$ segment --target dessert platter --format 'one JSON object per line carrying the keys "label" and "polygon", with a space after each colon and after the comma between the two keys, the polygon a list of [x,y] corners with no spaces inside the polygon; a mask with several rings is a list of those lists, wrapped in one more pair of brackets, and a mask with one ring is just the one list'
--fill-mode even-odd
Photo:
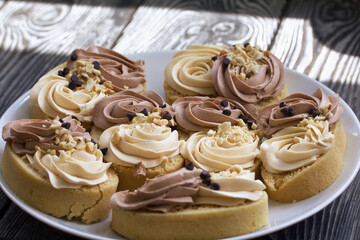
{"label": "dessert platter", "polygon": [[[106,56],[113,54],[110,50],[95,46],[88,50],[76,49],[67,61],[51,70],[38,81],[31,90],[23,94],[1,117],[0,127],[3,138],[0,142],[1,168],[0,185],[5,194],[22,209],[39,220],[55,228],[80,237],[95,239],[135,239],[148,238],[159,239],[158,232],[163,231],[160,237],[167,239],[178,227],[175,238],[187,239],[188,235],[181,235],[193,219],[205,223],[197,225],[191,236],[201,239],[215,238],[248,239],[262,236],[292,225],[316,213],[336,199],[351,183],[360,168],[360,124],[350,107],[331,90],[319,82],[293,70],[283,67],[279,60],[267,51],[261,51],[256,47],[239,45],[230,46],[194,46],[182,51],[145,52],[118,57],[128,67],[120,71],[131,74],[131,80],[116,78],[111,64],[94,53]],[[242,81],[258,81],[256,77],[268,71],[274,71],[267,79],[270,83],[264,92],[252,87],[253,96],[248,91],[240,92]],[[188,64],[209,70],[195,75],[193,82],[179,80],[173,73]],[[200,113],[211,106],[220,109],[220,115],[214,115],[203,124],[186,119],[193,114],[207,118]],[[123,106],[131,98],[131,111],[114,120],[114,105]],[[279,141],[294,141],[295,148],[281,149],[283,155],[271,152]],[[286,162],[300,147],[306,156],[311,151],[311,156],[302,161]],[[77,105],[70,101],[62,105],[56,104],[68,94],[78,94],[73,98],[82,104]],[[223,231],[206,228],[210,226],[228,226],[235,223],[242,227]],[[14,169],[29,176],[30,181],[7,173]],[[135,147],[133,143],[144,137],[152,139],[152,146],[142,140]],[[40,138],[32,135],[41,127],[47,130]],[[70,202],[63,201],[60,208],[55,201],[65,195]],[[215,155],[224,153],[224,148],[232,154],[218,159]],[[209,153],[197,149],[199,145],[209,149]],[[210,78],[219,80],[212,85],[207,82]],[[115,146],[125,146],[126,150],[120,152]],[[241,55],[253,59],[244,63]],[[279,118],[283,120],[276,127],[272,126]],[[113,108],[108,116],[106,110],[110,104]],[[40,201],[46,196],[50,205]],[[308,138],[320,140],[314,145]],[[89,158],[77,166],[80,158]],[[83,171],[74,177],[74,169]],[[248,146],[249,152],[243,149],[244,144]],[[147,161],[138,160],[146,155]],[[239,160],[233,164],[235,155]],[[93,112],[104,112],[103,116]],[[162,229],[164,223],[169,230]],[[12,165],[12,160],[20,166]],[[122,114],[120,106],[118,116]]]}

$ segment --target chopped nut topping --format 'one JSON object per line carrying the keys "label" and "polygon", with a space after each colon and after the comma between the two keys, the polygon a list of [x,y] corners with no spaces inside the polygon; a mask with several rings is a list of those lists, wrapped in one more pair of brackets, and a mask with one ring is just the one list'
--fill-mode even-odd
{"label": "chopped nut topping", "polygon": [[248,44],[245,48],[242,44],[238,44],[233,46],[227,54],[227,58],[229,59],[233,66],[237,66],[240,68],[233,68],[230,73],[234,76],[235,75],[242,80],[244,80],[254,74],[258,73],[260,68],[263,63],[262,60],[264,57],[264,55],[269,55],[269,51],[265,54],[258,46],[254,47]]}
{"label": "chopped nut topping", "polygon": [[89,94],[90,96],[102,93],[104,93],[108,95],[115,93],[111,84],[111,82],[105,80],[102,76],[100,71],[96,69],[95,69],[93,64],[85,61],[78,60],[73,70],[66,77],[66,78],[70,83],[71,81],[71,76],[74,76],[73,75],[77,76],[82,85],[81,87],[77,87],[76,90],[79,90]]}
{"label": "chopped nut topping", "polygon": [[61,127],[61,122],[58,120],[54,120],[50,126],[49,129],[56,129]]}
{"label": "chopped nut topping", "polygon": [[160,126],[164,126],[168,125],[169,126],[175,126],[175,122],[173,118],[169,120],[162,118],[161,118],[160,114],[161,110],[158,108],[154,108],[153,112],[147,116],[146,116],[142,113],[137,113],[135,117],[133,118],[131,122],[134,123],[153,123],[156,125]]}

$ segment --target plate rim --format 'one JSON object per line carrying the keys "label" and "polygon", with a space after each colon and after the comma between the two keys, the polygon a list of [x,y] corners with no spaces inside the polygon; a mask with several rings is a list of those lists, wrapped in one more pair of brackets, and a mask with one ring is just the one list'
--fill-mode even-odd
{"label": "plate rim", "polygon": [[[30,215],[40,221],[52,227],[73,235],[85,238],[110,239],[115,239],[110,237],[101,236],[83,231],[61,224],[62,221],[70,224],[73,222],[62,219],[60,219],[44,213],[29,205],[16,195],[7,184],[0,170],[0,186],[2,190],[17,206]],[[360,167],[360,161],[357,162],[356,167],[350,176],[346,180],[345,184],[341,185],[333,195],[325,200],[322,205],[320,205],[306,212],[300,216],[289,221],[275,226],[269,226],[269,225],[254,232],[243,235],[227,238],[225,239],[250,239],[266,235],[288,227],[305,219],[315,214],[326,207],[342,194],[349,186],[352,183],[358,172]],[[10,105],[0,118],[0,123],[6,115],[13,109],[21,105],[30,98],[30,90],[28,90],[19,97],[15,102]],[[332,90],[322,83],[304,74],[284,66],[285,70],[291,72],[292,74],[299,75],[301,78],[305,78],[311,81],[324,90],[330,93],[335,93]],[[178,50],[167,50],[165,51],[157,51],[141,52],[129,54],[126,54],[127,57],[133,57],[140,56],[144,54],[150,55],[153,54],[175,54]],[[355,128],[360,132],[360,124],[358,119],[355,114],[345,101],[340,97],[340,101],[343,105],[346,111],[350,114],[351,118],[356,120]],[[117,234],[117,239],[123,239],[125,238]],[[1,156],[4,149],[0,149]],[[105,220],[103,221],[108,221],[111,215]],[[94,224],[86,225],[83,226],[91,226]],[[346,136],[348,136],[349,132],[346,132]],[[106,222],[94,223],[99,224]],[[0,131],[2,134],[2,128]],[[360,156],[357,157],[360,160]]]}

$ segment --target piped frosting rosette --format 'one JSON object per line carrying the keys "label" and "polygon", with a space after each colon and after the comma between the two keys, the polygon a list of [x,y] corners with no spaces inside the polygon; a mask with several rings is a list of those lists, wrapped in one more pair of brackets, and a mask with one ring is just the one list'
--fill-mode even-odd
{"label": "piped frosting rosette", "polygon": [[239,167],[235,167],[226,171],[216,174],[211,175],[213,182],[210,187],[202,183],[204,180],[203,176],[206,175],[198,169],[189,169],[183,168],[172,173],[164,175],[159,175],[153,179],[148,179],[144,185],[133,192],[125,191],[118,192],[113,195],[111,199],[111,203],[113,207],[129,210],[146,210],[166,213],[182,207],[194,205],[200,205],[233,206],[241,204],[247,201],[256,201],[261,198],[265,186],[258,180],[254,180],[254,174]]}
{"label": "piped frosting rosette", "polygon": [[7,141],[11,141],[15,153],[26,153],[26,156],[32,167],[43,176],[48,178],[52,186],[57,189],[64,188],[79,188],[85,185],[92,186],[107,181],[108,178],[106,174],[107,170],[112,163],[103,163],[103,154],[91,140],[89,134],[80,126],[80,122],[74,119],[68,118],[63,119],[47,120],[20,120],[8,123],[4,128],[3,133],[3,138]]}
{"label": "piped frosting rosette", "polygon": [[125,124],[130,123],[132,119],[136,114],[141,112],[147,114],[151,113],[155,108],[160,112],[160,116],[166,118],[169,120],[173,119],[174,114],[171,106],[165,102],[161,96],[157,93],[153,91],[146,91],[141,95],[135,92],[127,90],[115,94],[101,100],[95,105],[93,113],[93,118],[94,124],[98,127],[102,129],[106,129],[113,126],[117,124]]}
{"label": "piped frosting rosette", "polygon": [[269,137],[276,132],[286,127],[295,126],[303,120],[303,119],[311,117],[323,116],[330,124],[337,122],[340,118],[345,108],[339,103],[339,94],[333,94],[328,96],[319,88],[311,95],[300,93],[296,93],[284,98],[277,103],[265,107],[259,112],[258,119],[258,128],[264,132],[265,136]]}
{"label": "piped frosting rosette", "polygon": [[[30,95],[31,106],[39,109],[48,117],[54,118],[57,116],[64,117],[68,115],[74,116],[82,122],[92,122],[92,111],[96,102],[108,95],[114,94],[113,87],[107,83],[102,84],[102,77],[100,71],[95,68],[93,64],[83,61],[77,61],[74,67],[71,71],[67,68],[66,75],[58,68],[53,69],[45,75],[35,84],[31,90]],[[57,72],[61,71],[61,75]]]}
{"label": "piped frosting rosette", "polygon": [[263,142],[260,147],[261,152],[260,157],[267,171],[273,173],[280,173],[292,171],[312,163],[318,159],[320,155],[329,150],[335,135],[330,131],[329,127],[330,123],[326,120],[317,120],[318,117],[314,119],[307,119],[303,120],[295,127],[287,127],[272,135],[272,138]]}
{"label": "piped frosting rosette", "polygon": [[144,87],[141,83],[145,83],[145,64],[143,60],[134,61],[114,51],[98,46],[93,46],[86,50],[82,49],[78,49],[74,50],[71,56],[67,62],[67,67],[72,70],[77,60],[85,61],[91,63],[95,62],[105,81],[109,81],[112,85],[115,90],[119,91],[127,89],[132,91],[139,92],[143,91]]}
{"label": "piped frosting rosette", "polygon": [[135,167],[136,165],[141,164],[146,168],[152,168],[158,166],[164,161],[173,157],[179,154],[179,148],[183,143],[183,141],[178,140],[178,131],[172,131],[170,127],[168,127],[168,120],[163,119],[159,116],[159,112],[152,112],[148,117],[139,112],[133,120],[131,124],[122,124],[118,126],[114,126],[107,129],[101,134],[99,142],[100,146],[107,149],[105,160],[123,166]]}
{"label": "piped frosting rosette", "polygon": [[230,168],[235,165],[238,165],[244,168],[253,167],[255,158],[259,155],[258,145],[259,143],[259,138],[254,131],[249,131],[247,127],[231,126],[230,122],[225,122],[219,126],[216,132],[212,130],[194,133],[181,148],[181,153],[184,158],[192,162],[197,167],[204,170],[212,172],[219,172]]}
{"label": "piped frosting rosette", "polygon": [[213,46],[195,45],[190,47],[186,50],[180,51],[176,53],[170,63],[166,66],[165,73],[165,81],[174,89],[182,94],[191,95],[203,95],[214,96],[216,93],[213,85],[211,71],[213,64],[212,58],[219,55],[221,51],[229,48],[226,46]]}
{"label": "piped frosting rosette", "polygon": [[17,154],[27,154],[25,153],[34,154],[35,152],[35,146],[37,146],[44,150],[53,149],[65,149],[58,145],[57,145],[55,141],[59,136],[59,129],[62,125],[67,127],[61,128],[62,134],[70,135],[74,138],[78,137],[79,138],[90,139],[90,134],[86,132],[79,121],[68,116],[62,119],[60,124],[59,117],[54,120],[24,119],[13,121],[6,124],[3,128],[2,136],[5,141],[10,142],[13,150]]}
{"label": "piped frosting rosette", "polygon": [[254,47],[248,44],[245,48],[242,44],[238,44],[231,47],[229,51],[223,51],[218,59],[216,60],[212,69],[212,77],[215,89],[218,95],[241,102],[253,103],[255,104],[264,99],[274,97],[280,94],[285,85],[284,71],[283,64],[273,55],[267,51],[263,51],[258,47]]}
{"label": "piped frosting rosette", "polygon": [[205,131],[211,129],[217,129],[219,125],[225,122],[229,122],[234,125],[237,125],[241,119],[246,123],[254,122],[257,116],[257,108],[252,104],[241,104],[235,101],[219,97],[216,98],[202,97],[193,96],[195,97],[184,97],[175,101],[172,106],[175,112],[175,118],[179,128],[185,132],[190,132]]}

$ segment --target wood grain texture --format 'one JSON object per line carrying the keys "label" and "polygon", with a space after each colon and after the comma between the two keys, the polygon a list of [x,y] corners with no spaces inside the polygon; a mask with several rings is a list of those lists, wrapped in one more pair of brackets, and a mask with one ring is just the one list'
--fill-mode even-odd
{"label": "wood grain texture", "polygon": [[[0,115],[23,93],[27,90],[45,73],[50,69],[65,60],[67,55],[75,48],[84,48],[94,45],[101,45],[107,47],[112,45],[128,22],[137,6],[138,1],[74,1],[70,4],[63,1],[50,2],[40,1],[29,2],[25,1],[0,1],[0,8]],[[0,227],[0,239],[40,239],[38,233],[44,234],[42,239],[76,239],[76,238],[52,228],[36,220],[17,207],[0,191],[0,210],[1,216]]]}
{"label": "wood grain texture", "polygon": [[286,1],[278,0],[265,2],[261,1],[191,1],[168,0],[166,1],[145,1],[138,9],[135,13],[132,20],[123,33],[123,35],[114,46],[114,50],[124,53],[131,53],[145,51],[154,51],[174,49],[182,49],[194,44],[214,44],[218,43],[230,45],[241,42],[248,42],[259,45],[266,49],[270,44],[279,23],[279,18]]}
{"label": "wood grain texture", "polygon": [[[359,118],[360,114],[359,100],[360,92],[359,38],[360,3],[356,1],[294,1],[252,1],[248,0],[210,1],[169,1],[149,0],[141,2],[139,9],[134,12],[139,2],[127,1],[72,1],[70,5],[60,1],[53,2],[47,1],[0,1],[0,116],[19,95],[32,86],[38,78],[53,66],[63,61],[73,48],[97,44],[109,47],[124,53],[173,49],[181,49],[193,44],[203,44],[247,42],[269,48],[290,67],[318,79],[339,93],[350,105]],[[356,239],[360,236],[359,207],[360,178],[359,175],[344,193],[325,209],[312,217],[290,227],[258,239]],[[17,207],[0,191],[0,239],[81,239],[56,230],[35,219]]]}
{"label": "wood grain texture", "polygon": [[72,5],[60,3],[53,4],[42,2],[8,1],[3,7],[0,12],[0,57],[0,67],[2,70],[0,74],[0,88],[8,88],[0,97],[0,114],[2,114],[12,101],[18,98],[20,94],[31,87],[38,79],[42,75],[48,70],[65,60],[65,58],[74,48],[86,48],[92,45],[101,45],[106,47],[110,47],[126,25],[134,10],[137,3],[134,0],[132,7],[125,0],[125,7],[122,7],[122,1],[116,2],[118,7],[105,5],[101,5],[101,0],[97,6],[85,5],[83,1],[78,1]]}
{"label": "wood grain texture", "polygon": [[[340,95],[350,106],[360,119],[360,109],[359,105],[360,87],[360,1],[295,1],[291,0],[288,4],[272,46],[271,51],[283,61],[285,65],[320,81],[328,86]],[[360,195],[360,173],[345,192],[326,208],[308,219],[283,230],[270,235],[271,239],[358,239],[360,232],[359,228],[360,224],[359,219],[360,210],[358,202]]]}
{"label": "wood grain texture", "polygon": [[359,1],[323,1],[290,1],[279,28],[278,33],[275,38],[271,51],[283,61],[285,65],[300,72],[302,72],[322,82],[331,88],[336,92],[347,102],[357,115],[358,119],[360,116],[360,108],[359,104],[360,90],[360,7]]}

